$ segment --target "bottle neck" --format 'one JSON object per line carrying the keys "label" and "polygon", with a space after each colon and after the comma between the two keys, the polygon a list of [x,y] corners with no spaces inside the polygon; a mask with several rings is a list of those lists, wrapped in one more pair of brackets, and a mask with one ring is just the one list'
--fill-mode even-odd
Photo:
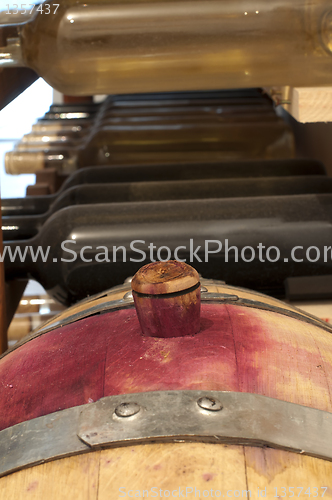
{"label": "bottle neck", "polygon": [[4,251],[6,252],[4,256],[5,268],[5,274],[6,280],[19,279],[28,279],[32,270],[33,270],[33,265],[31,257],[31,246],[34,250],[35,246],[34,245],[36,238],[30,240],[10,241],[4,242]]}
{"label": "bottle neck", "polygon": [[21,240],[26,240],[32,238],[37,235],[43,224],[46,221],[49,214],[48,213],[44,214],[34,215],[28,216],[26,215],[17,217],[13,216],[8,219],[3,218],[2,222],[3,240],[5,242],[9,241],[11,242]]}
{"label": "bottle neck", "polygon": [[52,202],[54,202],[57,197],[57,194],[52,194],[50,195],[27,196],[23,198],[15,198],[11,199],[9,198],[1,200],[1,213],[2,217],[7,216],[34,215],[45,213],[49,208]]}
{"label": "bottle neck", "polygon": [[31,134],[23,136],[20,142],[15,145],[15,150],[36,150],[43,151],[56,148],[63,148],[66,150],[74,148],[79,146],[84,142],[84,138],[81,136],[58,134]]}
{"label": "bottle neck", "polygon": [[65,142],[71,140],[79,140],[87,134],[87,131],[62,130],[58,130],[52,131],[53,130],[45,131],[39,131],[37,130],[23,136],[20,143],[28,143],[39,142],[43,141],[50,144],[54,141],[61,141]]}
{"label": "bottle neck", "polygon": [[12,151],[5,154],[5,164],[6,172],[13,175],[27,173],[35,173],[36,171],[43,170],[46,168],[55,168],[60,172],[69,174],[76,170],[77,158],[77,152],[73,149],[69,149],[66,151],[59,151],[55,150],[41,151],[28,150],[24,151]]}
{"label": "bottle neck", "polygon": [[4,26],[0,28],[0,67],[13,67],[26,66],[23,60],[21,42],[19,33],[20,26],[24,23],[16,25],[10,25]]}
{"label": "bottle neck", "polygon": [[77,153],[73,148],[66,151],[58,152],[54,151],[44,152],[44,162],[45,168],[56,168],[63,173],[70,174],[76,170],[77,166]]}

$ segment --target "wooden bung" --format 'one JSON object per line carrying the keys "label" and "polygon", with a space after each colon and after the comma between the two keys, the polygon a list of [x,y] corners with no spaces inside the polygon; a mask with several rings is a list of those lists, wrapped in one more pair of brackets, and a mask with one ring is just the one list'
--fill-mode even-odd
{"label": "wooden bung", "polygon": [[154,262],[144,266],[134,276],[131,284],[137,314],[143,335],[151,337],[167,338],[193,335],[199,332],[200,328],[200,286],[199,275],[196,270],[184,262],[172,261],[165,262]]}

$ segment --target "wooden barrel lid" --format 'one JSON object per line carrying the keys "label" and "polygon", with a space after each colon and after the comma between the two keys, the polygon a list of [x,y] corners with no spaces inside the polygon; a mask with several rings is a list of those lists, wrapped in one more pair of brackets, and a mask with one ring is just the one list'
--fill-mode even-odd
{"label": "wooden barrel lid", "polygon": [[141,294],[150,295],[155,295],[168,294],[187,290],[197,285],[200,281],[198,272],[189,265],[183,262],[173,261],[168,261],[166,262],[153,262],[142,267],[134,276],[131,284],[134,291]]}

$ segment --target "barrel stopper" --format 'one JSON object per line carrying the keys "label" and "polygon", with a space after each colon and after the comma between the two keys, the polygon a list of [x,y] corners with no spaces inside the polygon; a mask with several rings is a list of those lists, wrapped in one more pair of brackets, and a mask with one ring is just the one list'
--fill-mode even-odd
{"label": "barrel stopper", "polygon": [[178,337],[197,334],[200,329],[200,287],[199,276],[196,270],[184,262],[172,261],[165,262],[153,262],[142,267],[134,276],[131,283],[136,310],[143,335],[151,337],[167,338]]}

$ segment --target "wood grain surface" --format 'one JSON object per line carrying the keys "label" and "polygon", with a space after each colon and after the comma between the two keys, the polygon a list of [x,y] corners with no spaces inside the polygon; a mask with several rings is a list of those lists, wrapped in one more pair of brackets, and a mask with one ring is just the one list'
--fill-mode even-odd
{"label": "wood grain surface", "polygon": [[274,312],[233,305],[202,303],[200,332],[196,335],[176,338],[143,337],[134,309],[119,310],[90,317],[44,334],[23,345],[0,360],[0,425],[2,429],[20,422],[70,407],[85,404],[109,395],[164,390],[213,390],[251,392],[332,412],[331,393],[332,367],[332,333],[312,325]]}
{"label": "wood grain surface", "polygon": [[332,500],[332,463],[325,461],[278,450],[198,443],[175,443],[173,444],[156,444],[105,450],[67,458],[20,471],[0,479],[0,500],[42,500],[111,500],[134,497],[149,498],[173,498],[183,497],[191,499],[198,498],[249,498],[253,499],[296,498],[306,499],[314,497]]}
{"label": "wood grain surface", "polygon": [[265,89],[272,97],[275,101],[277,105],[281,105],[298,123],[321,123],[332,122],[332,87],[296,87],[296,88],[285,86],[283,87],[270,87]]}

